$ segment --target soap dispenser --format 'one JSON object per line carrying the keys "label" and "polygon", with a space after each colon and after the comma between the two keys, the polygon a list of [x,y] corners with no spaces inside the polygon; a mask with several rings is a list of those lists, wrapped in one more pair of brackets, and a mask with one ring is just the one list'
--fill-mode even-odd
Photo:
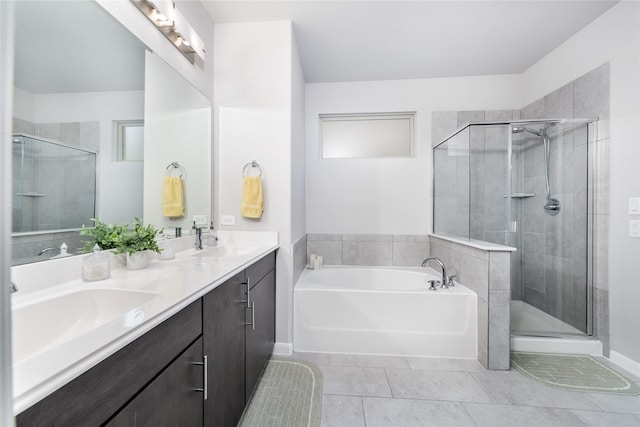
{"label": "soap dispenser", "polygon": [[99,246],[96,244],[93,248],[93,254],[87,256],[83,259],[82,272],[83,281],[95,281],[107,279],[110,277],[110,252],[101,252]]}
{"label": "soap dispenser", "polygon": [[72,256],[72,254],[69,254],[68,251],[68,247],[65,242],[63,242],[60,247],[60,253],[57,255],[51,258],[51,259],[55,259],[60,258]]}
{"label": "soap dispenser", "polygon": [[213,223],[211,220],[209,232],[207,236],[207,245],[210,246],[217,246],[218,242],[218,238],[215,230],[214,229]]}

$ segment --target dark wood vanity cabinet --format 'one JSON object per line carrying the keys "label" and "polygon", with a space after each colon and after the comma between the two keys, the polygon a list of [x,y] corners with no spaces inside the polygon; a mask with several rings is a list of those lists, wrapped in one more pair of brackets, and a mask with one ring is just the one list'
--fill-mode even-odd
{"label": "dark wood vanity cabinet", "polygon": [[[18,415],[16,419],[18,426],[161,426],[210,426],[221,427],[237,425],[242,413],[273,350],[275,339],[275,252],[272,252],[211,291],[55,392]],[[204,399],[205,388],[208,396]]]}
{"label": "dark wood vanity cabinet", "polygon": [[146,387],[111,420],[106,425],[110,427],[167,426],[203,426],[203,389],[202,338],[200,338],[190,346],[150,384]]}
{"label": "dark wood vanity cabinet", "polygon": [[275,252],[266,256],[203,297],[203,329],[204,353],[209,359],[209,399],[205,401],[204,416],[204,425],[220,427],[236,426],[265,365],[273,351],[275,339]]}
{"label": "dark wood vanity cabinet", "polygon": [[245,332],[246,342],[246,400],[248,401],[269,358],[273,352],[275,337],[275,270],[271,270],[267,275],[250,288],[249,295],[249,301],[250,307],[248,315],[250,319]]}
{"label": "dark wood vanity cabinet", "polygon": [[204,406],[204,418],[206,426],[229,426],[236,425],[243,411],[245,404],[245,383],[240,378],[244,378],[245,364],[245,343],[244,334],[245,328],[246,286],[245,271],[222,284],[203,297],[203,315],[204,351],[209,362],[208,377],[208,398]]}
{"label": "dark wood vanity cabinet", "polygon": [[[16,420],[18,426],[95,426],[104,425],[115,415],[125,408],[128,402],[144,390],[155,386],[155,382],[171,369],[175,360],[188,349],[192,350],[187,356],[202,360],[202,346],[197,344],[202,332],[202,309],[201,300],[197,300],[179,312],[61,388],[18,415]],[[188,375],[180,379],[174,386],[188,391],[180,394],[179,400],[186,394],[202,402],[202,392],[191,391],[194,387],[193,375],[198,370],[189,368]],[[165,398],[155,405],[180,406],[182,402],[170,402]]]}

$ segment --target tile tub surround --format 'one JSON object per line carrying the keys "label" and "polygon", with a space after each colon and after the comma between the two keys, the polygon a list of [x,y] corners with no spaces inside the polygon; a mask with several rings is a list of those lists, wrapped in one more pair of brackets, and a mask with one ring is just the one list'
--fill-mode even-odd
{"label": "tile tub surround", "polygon": [[328,265],[352,265],[375,266],[420,266],[422,262],[429,254],[429,237],[425,235],[345,234],[307,234],[307,260],[311,254],[323,256],[323,264]]}
{"label": "tile tub surround", "polygon": [[[627,396],[577,392],[555,389],[530,379],[515,370],[506,372],[485,370],[477,361],[414,357],[388,357],[319,353],[294,353],[293,357],[315,363],[324,373],[322,427],[389,426],[513,426],[516,418],[518,426],[554,425],[558,426],[611,425],[629,426],[640,425],[640,396]],[[613,366],[611,367],[639,384],[640,379]],[[608,360],[599,358],[604,364]]]}
{"label": "tile tub surround", "polygon": [[509,356],[510,342],[510,276],[511,272],[510,255],[513,248],[484,242],[473,242],[436,236],[416,235],[377,235],[307,234],[307,257],[311,254],[322,255],[326,265],[338,265],[419,266],[427,256],[436,256],[442,259],[450,274],[457,274],[457,281],[475,292],[478,296],[477,320],[478,324],[478,360],[489,369],[507,370],[510,366]]}
{"label": "tile tub surround", "polygon": [[438,256],[445,264],[449,271],[456,272],[458,281],[476,293],[478,298],[478,360],[484,367],[494,370],[508,370],[510,366],[510,276],[511,267],[510,256],[514,249],[505,246],[468,242],[443,236],[431,235],[430,240],[430,247],[432,256]]}

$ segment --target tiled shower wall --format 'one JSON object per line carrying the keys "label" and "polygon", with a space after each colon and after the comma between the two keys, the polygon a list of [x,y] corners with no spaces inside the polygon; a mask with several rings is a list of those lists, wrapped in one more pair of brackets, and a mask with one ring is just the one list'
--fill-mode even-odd
{"label": "tiled shower wall", "polygon": [[[98,121],[88,122],[48,123],[34,123],[15,118],[13,118],[13,132],[38,136],[97,152],[99,151],[100,137],[100,127]],[[59,247],[63,242],[67,244],[70,253],[78,253],[82,247],[84,238],[74,231],[39,233],[13,236],[12,241],[12,258],[15,265],[46,259],[57,253],[48,253],[38,257],[38,252],[47,247]],[[53,212],[57,217],[66,218],[72,217],[76,207],[73,203],[61,203],[58,212]],[[42,184],[61,185],[54,179],[45,180]],[[42,193],[53,194],[42,187]],[[66,214],[64,209],[72,209]],[[74,188],[78,191],[78,182]],[[95,203],[95,201],[87,201],[87,203]],[[60,228],[68,228],[62,224]],[[14,212],[14,217],[18,216]]]}
{"label": "tiled shower wall", "polygon": [[[557,217],[549,217],[540,209],[531,209],[541,204],[540,197],[514,200],[512,207],[515,218],[524,218],[517,232],[511,236],[513,241],[523,243],[512,255],[512,299],[521,299],[579,328],[584,328],[585,294],[583,284],[586,270],[586,259],[583,255],[587,247],[584,218],[587,211],[578,207],[590,203],[592,211],[588,220],[594,227],[594,242],[590,246],[594,248],[594,333],[603,343],[606,355],[608,351],[608,306],[607,261],[609,105],[609,65],[605,64],[520,110],[488,111],[433,112],[432,120],[432,142],[435,146],[458,128],[470,121],[480,121],[557,118],[598,118],[597,133],[589,137],[589,179],[594,185],[594,200],[585,200],[587,193],[578,183],[586,181],[584,165],[579,165],[586,146],[586,127],[574,132],[571,138],[565,136],[563,145],[551,144],[552,149],[562,148],[552,152],[552,192],[564,200],[563,208]],[[472,147],[470,153],[474,155],[474,144],[485,151],[485,160],[470,167],[470,233],[476,239],[503,243],[507,225],[504,206],[489,202],[506,190],[506,177],[497,172],[495,181],[488,182],[483,170],[504,171],[506,158],[500,151],[506,149],[499,144],[506,144],[507,135],[492,134],[497,130],[487,129],[482,133],[477,132],[470,135]],[[526,144],[522,152],[514,151],[513,173],[516,178],[520,177],[522,187],[513,190],[544,194],[543,162],[543,148],[540,144]],[[564,161],[553,168],[553,161],[561,157]],[[563,184],[561,188],[554,190],[553,183]]]}

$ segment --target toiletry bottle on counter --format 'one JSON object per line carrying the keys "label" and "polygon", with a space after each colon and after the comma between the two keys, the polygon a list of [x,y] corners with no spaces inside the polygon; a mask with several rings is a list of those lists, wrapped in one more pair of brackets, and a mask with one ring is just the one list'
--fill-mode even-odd
{"label": "toiletry bottle on counter", "polygon": [[95,281],[107,279],[110,277],[110,252],[101,252],[99,246],[96,244],[93,249],[93,254],[87,256],[83,259],[82,270],[82,276],[84,281]]}
{"label": "toiletry bottle on counter", "polygon": [[218,237],[213,225],[213,222],[211,220],[209,232],[207,236],[207,245],[210,246],[217,246],[218,242]]}

